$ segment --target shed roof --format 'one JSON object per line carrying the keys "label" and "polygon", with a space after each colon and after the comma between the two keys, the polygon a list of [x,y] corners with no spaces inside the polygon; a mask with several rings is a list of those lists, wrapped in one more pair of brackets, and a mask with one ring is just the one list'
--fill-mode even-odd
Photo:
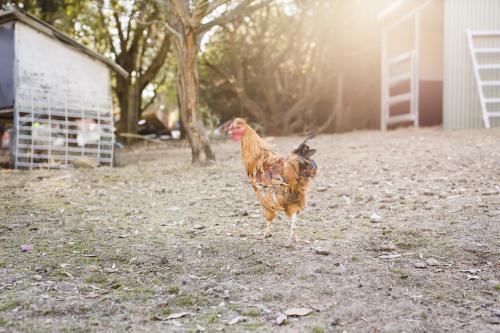
{"label": "shed roof", "polygon": [[46,35],[70,46],[88,55],[89,56],[102,62],[115,71],[125,77],[129,74],[120,66],[111,60],[95,52],[84,46],[51,25],[11,5],[7,5],[0,9],[0,24],[11,21],[19,21]]}

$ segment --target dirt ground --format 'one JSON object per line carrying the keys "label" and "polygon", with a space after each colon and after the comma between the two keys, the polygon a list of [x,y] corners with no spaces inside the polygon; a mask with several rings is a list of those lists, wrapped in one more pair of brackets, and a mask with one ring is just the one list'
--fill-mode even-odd
{"label": "dirt ground", "polygon": [[[120,167],[58,171],[0,171],[0,332],[107,331],[188,332],[201,331],[316,332],[500,332],[500,130],[443,131],[435,129],[321,135],[310,143],[318,150],[316,159],[320,171],[310,190],[309,206],[299,219],[298,234],[304,241],[292,247],[284,246],[289,228],[284,217],[275,223],[273,238],[258,239],[266,226],[244,172],[238,143],[226,141],[213,144],[219,161],[211,167],[195,168],[190,165],[190,154],[185,144],[141,145],[118,154]],[[275,151],[287,153],[301,141],[300,137],[268,138]],[[313,311],[303,317],[289,317],[279,326],[275,319],[290,308],[307,308]]]}

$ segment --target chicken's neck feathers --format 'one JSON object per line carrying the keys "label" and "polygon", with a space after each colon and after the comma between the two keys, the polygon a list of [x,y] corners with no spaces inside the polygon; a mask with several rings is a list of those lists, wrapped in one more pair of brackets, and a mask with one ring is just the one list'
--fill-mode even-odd
{"label": "chicken's neck feathers", "polygon": [[242,156],[245,168],[248,173],[250,173],[255,165],[255,161],[261,156],[264,151],[270,151],[270,149],[261,137],[248,125],[245,130],[245,134],[241,140],[241,146]]}

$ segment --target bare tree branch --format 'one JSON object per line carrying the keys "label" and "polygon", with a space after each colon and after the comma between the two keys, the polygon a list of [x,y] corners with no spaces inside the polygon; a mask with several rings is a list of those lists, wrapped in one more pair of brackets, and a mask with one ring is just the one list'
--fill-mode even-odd
{"label": "bare tree branch", "polygon": [[238,6],[222,15],[208,22],[201,25],[199,29],[201,33],[205,32],[216,26],[226,24],[240,17],[244,16],[270,4],[274,0],[263,0],[258,4],[251,6],[251,4],[256,0],[243,0]]}
{"label": "bare tree branch", "polygon": [[144,74],[140,76],[140,80],[139,84],[142,89],[144,89],[148,83],[152,81],[165,62],[166,57],[170,50],[170,40],[169,36],[164,36],[162,43],[153,60],[151,64]]}

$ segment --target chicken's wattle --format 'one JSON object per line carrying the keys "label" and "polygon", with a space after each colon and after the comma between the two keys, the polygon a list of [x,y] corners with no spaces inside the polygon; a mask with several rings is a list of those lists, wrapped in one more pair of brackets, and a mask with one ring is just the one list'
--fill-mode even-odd
{"label": "chicken's wattle", "polygon": [[231,136],[234,141],[238,141],[244,136],[245,132],[245,130],[243,129],[235,129],[231,131]]}

